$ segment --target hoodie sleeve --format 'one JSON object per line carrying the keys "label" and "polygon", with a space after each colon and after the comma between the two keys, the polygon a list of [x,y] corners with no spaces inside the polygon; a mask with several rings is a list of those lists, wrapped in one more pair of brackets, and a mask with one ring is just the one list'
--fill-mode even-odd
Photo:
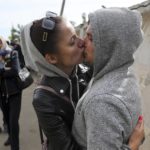
{"label": "hoodie sleeve", "polygon": [[95,149],[107,150],[111,149],[112,150],[130,150],[130,149],[127,144],[128,143],[128,139],[130,135],[132,129],[131,128],[131,118],[128,110],[126,106],[117,98],[113,96],[109,95],[103,95],[98,97],[97,97],[89,103],[87,105],[84,113],[86,126],[87,138],[87,150],[97,150]]}

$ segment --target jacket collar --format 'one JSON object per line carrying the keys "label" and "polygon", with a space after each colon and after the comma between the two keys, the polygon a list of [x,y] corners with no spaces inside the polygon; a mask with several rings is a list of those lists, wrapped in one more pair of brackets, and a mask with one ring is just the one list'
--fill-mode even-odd
{"label": "jacket collar", "polygon": [[43,76],[41,83],[41,84],[52,87],[55,91],[63,95],[64,94],[65,94],[68,89],[70,85],[69,80],[65,79],[67,78],[59,77],[53,77]]}

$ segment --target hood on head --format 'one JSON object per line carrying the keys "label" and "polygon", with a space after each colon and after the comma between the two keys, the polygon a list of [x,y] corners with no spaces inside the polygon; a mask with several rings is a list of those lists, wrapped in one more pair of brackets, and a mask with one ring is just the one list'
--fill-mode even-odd
{"label": "hood on head", "polygon": [[91,27],[92,28],[93,40],[95,48],[94,53],[94,71],[93,76],[97,78],[101,77],[107,73],[118,68],[119,68],[124,65],[128,67],[132,65],[134,61],[133,55],[134,53],[137,49],[142,41],[142,37],[141,26],[142,19],[140,13],[136,11],[132,11],[126,8],[105,8],[107,9],[102,9],[98,10],[93,13],[89,14],[89,18]]}
{"label": "hood on head", "polygon": [[7,44],[5,39],[1,36],[0,35],[0,39],[2,43],[2,45],[0,49],[0,50],[4,49],[2,50],[6,49]]}
{"label": "hood on head", "polygon": [[50,77],[54,77],[61,76],[67,78],[68,78],[68,75],[66,74],[58,68],[53,65],[48,63],[43,56],[35,46],[32,41],[30,35],[30,29],[33,23],[30,23],[25,26],[21,32],[21,47],[23,55],[24,55],[26,66],[38,73],[49,76]]}
{"label": "hood on head", "polygon": [[1,36],[0,35],[0,39],[2,43],[2,48],[1,46],[0,50],[4,50],[11,51],[12,50],[8,45],[5,39]]}

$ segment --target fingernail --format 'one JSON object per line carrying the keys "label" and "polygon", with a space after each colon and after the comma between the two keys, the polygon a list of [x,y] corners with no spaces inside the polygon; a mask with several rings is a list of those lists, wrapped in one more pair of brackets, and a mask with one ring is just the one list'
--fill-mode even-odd
{"label": "fingernail", "polygon": [[138,119],[138,121],[142,122],[141,121],[143,120],[143,116],[141,114]]}

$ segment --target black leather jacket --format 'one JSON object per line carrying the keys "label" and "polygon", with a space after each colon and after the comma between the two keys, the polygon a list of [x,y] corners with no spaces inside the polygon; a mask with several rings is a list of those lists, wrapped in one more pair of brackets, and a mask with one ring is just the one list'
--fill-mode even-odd
{"label": "black leather jacket", "polygon": [[[74,108],[71,102],[65,101],[62,97],[62,99],[56,95],[50,92],[43,89],[36,89],[34,92],[33,101],[33,105],[37,115],[39,122],[39,123],[43,130],[48,140],[48,150],[81,150],[81,148],[76,142],[73,137],[71,133],[72,124],[74,115]],[[79,75],[80,79],[79,79],[75,76],[70,78],[70,82],[67,79],[62,77],[54,77],[52,78],[44,76],[39,84],[49,86],[59,93],[66,96],[70,99],[70,93],[72,93],[72,100],[74,104],[75,107],[79,98],[82,94],[81,92],[79,94],[79,91],[83,92],[86,86],[88,81],[90,78],[86,79],[87,81],[85,81],[85,74],[87,74],[79,69]],[[72,86],[72,90],[73,91],[70,91],[70,86]],[[78,85],[81,90],[77,90]],[[72,85],[70,85],[70,83],[71,82]]]}

